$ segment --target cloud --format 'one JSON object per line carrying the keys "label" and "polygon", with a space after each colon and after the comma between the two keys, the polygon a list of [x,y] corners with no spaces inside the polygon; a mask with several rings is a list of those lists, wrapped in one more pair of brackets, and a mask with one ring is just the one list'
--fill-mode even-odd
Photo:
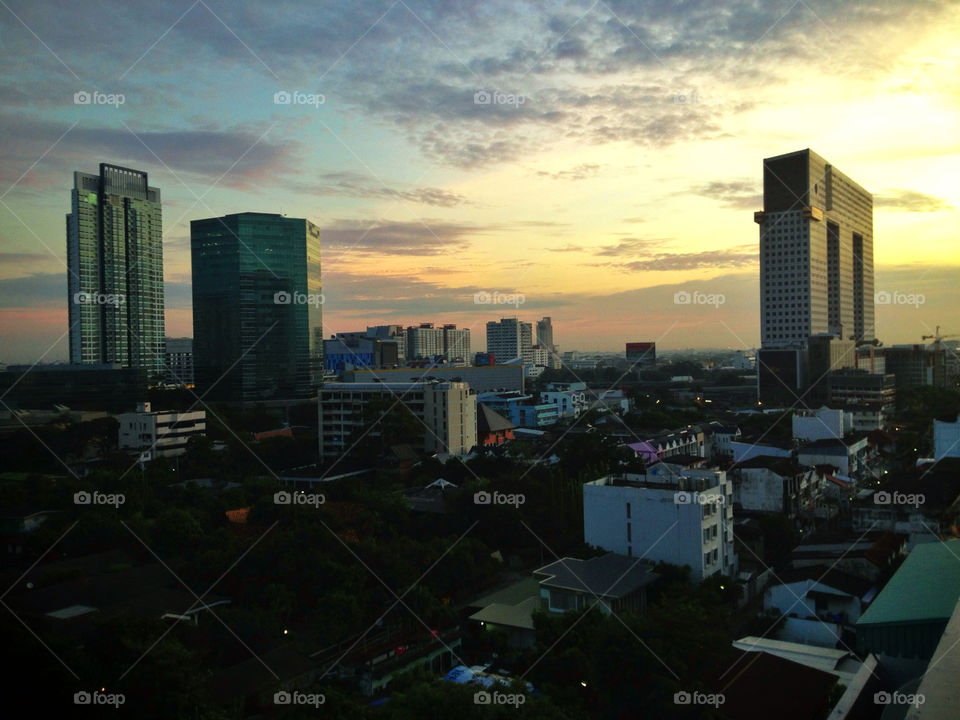
{"label": "cloud", "polygon": [[298,191],[308,194],[376,199],[396,200],[411,203],[443,207],[453,207],[467,203],[467,199],[459,194],[439,188],[429,187],[416,187],[408,189],[398,189],[389,187],[378,179],[347,171],[321,173],[314,182],[294,184]]}
{"label": "cloud", "polygon": [[669,271],[694,270],[708,268],[726,268],[749,267],[757,265],[758,261],[758,252],[746,252],[741,249],[727,249],[700,252],[696,253],[667,253],[659,254],[647,259],[618,264],[614,267],[630,272],[641,271]]}
{"label": "cloud", "polygon": [[882,208],[894,211],[915,212],[935,212],[953,210],[953,207],[940,198],[919,192],[905,189],[893,189],[874,196],[874,204],[876,208]]}
{"label": "cloud", "polygon": [[757,182],[744,180],[736,181],[715,181],[692,187],[690,191],[697,195],[713,199],[725,207],[746,210],[756,210],[762,208],[763,202],[763,197]]}
{"label": "cloud", "polygon": [[346,252],[367,255],[407,255],[418,256],[441,255],[462,251],[469,237],[484,234],[500,228],[493,226],[478,226],[431,219],[411,222],[350,219],[338,219],[320,228],[324,248],[335,248],[340,253]]}
{"label": "cloud", "polygon": [[556,180],[581,180],[596,177],[600,169],[600,165],[596,164],[581,164],[572,168],[552,173],[547,171],[538,171],[536,175],[550,178]]}

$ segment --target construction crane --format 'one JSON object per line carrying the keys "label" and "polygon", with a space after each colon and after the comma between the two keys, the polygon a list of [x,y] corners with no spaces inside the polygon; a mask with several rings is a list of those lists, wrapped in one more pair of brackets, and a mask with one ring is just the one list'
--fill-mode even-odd
{"label": "construction crane", "polygon": [[938,324],[933,335],[923,335],[921,340],[933,340],[934,350],[934,370],[933,385],[946,384],[946,377],[943,377],[942,382],[940,380],[942,371],[941,368],[941,341],[944,339],[960,337],[960,334],[952,334],[942,335],[940,332],[940,327]]}

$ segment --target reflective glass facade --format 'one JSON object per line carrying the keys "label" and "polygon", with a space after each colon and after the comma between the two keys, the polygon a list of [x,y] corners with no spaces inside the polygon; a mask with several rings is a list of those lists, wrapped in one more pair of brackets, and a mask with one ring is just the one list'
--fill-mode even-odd
{"label": "reflective glass facade", "polygon": [[198,392],[211,399],[245,401],[310,397],[317,382],[322,375],[322,351],[323,347],[320,230],[310,221],[263,213],[242,213],[191,221],[195,380]]}

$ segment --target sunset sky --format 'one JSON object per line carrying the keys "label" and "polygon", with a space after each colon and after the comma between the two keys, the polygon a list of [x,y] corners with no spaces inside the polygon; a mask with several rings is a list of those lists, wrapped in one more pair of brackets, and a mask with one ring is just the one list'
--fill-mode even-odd
{"label": "sunset sky", "polygon": [[[761,208],[762,159],[809,147],[874,194],[876,290],[921,296],[922,304],[877,306],[877,335],[888,344],[914,342],[940,324],[943,333],[960,333],[960,222],[960,5],[955,2],[671,2],[417,2],[156,2],[50,3],[39,0],[2,0],[0,9],[0,316],[0,362],[65,361],[67,354],[65,226],[74,169],[95,172],[102,161],[143,169],[163,194],[167,335],[191,336],[189,220],[246,210],[309,218],[322,228],[325,335],[385,323],[450,322],[473,329],[473,350],[483,350],[485,321],[516,314],[529,322],[550,314],[561,350],[621,350],[626,341],[656,340],[661,348],[722,347],[751,349],[759,343],[758,232],[752,213]],[[475,292],[522,293],[521,307],[474,304]],[[680,290],[724,296],[718,307],[674,304]],[[76,105],[75,92],[123,94],[123,105]],[[274,94],[283,91],[324,96],[323,104],[274,104]]]}

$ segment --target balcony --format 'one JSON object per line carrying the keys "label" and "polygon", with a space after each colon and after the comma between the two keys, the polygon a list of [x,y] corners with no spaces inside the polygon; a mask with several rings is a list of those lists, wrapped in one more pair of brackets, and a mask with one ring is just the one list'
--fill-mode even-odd
{"label": "balcony", "polygon": [[823,210],[814,206],[805,206],[803,209],[803,217],[808,220],[823,221]]}

